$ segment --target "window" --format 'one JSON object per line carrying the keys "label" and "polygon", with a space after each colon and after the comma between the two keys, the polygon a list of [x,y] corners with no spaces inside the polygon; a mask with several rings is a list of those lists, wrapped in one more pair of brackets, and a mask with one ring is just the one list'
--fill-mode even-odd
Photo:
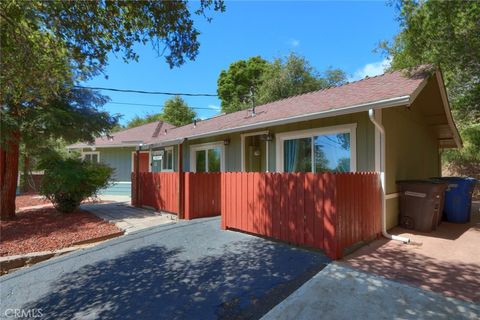
{"label": "window", "polygon": [[164,149],[152,151],[152,171],[154,172],[169,171],[173,171],[174,167],[174,156],[173,147],[168,147]]}
{"label": "window", "polygon": [[213,143],[209,144],[191,146],[191,170],[195,172],[218,172],[223,171],[224,161],[223,157],[224,155],[224,148],[223,143]]}
{"label": "window", "polygon": [[162,163],[162,171],[173,171],[173,148],[166,148],[163,156]]}
{"label": "window", "polygon": [[100,159],[99,154],[99,152],[83,152],[82,155],[82,159],[86,161],[89,161],[94,163],[98,163]]}
{"label": "window", "polygon": [[355,125],[348,125],[334,127],[287,133],[277,135],[277,148],[281,154],[277,154],[277,170],[285,172],[348,172],[356,170],[355,143]]}

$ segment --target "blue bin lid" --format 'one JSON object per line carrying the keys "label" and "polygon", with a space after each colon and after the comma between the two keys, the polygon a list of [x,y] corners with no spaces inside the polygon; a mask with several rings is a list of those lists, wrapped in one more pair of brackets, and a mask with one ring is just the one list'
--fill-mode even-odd
{"label": "blue bin lid", "polygon": [[402,184],[407,183],[405,184],[413,183],[417,183],[434,184],[443,184],[447,183],[443,181],[439,181],[435,179],[420,179],[416,180],[397,180],[396,183]]}
{"label": "blue bin lid", "polygon": [[478,180],[472,177],[434,177],[430,179],[437,180],[442,180],[452,182],[461,182],[474,183],[478,182],[476,181]]}

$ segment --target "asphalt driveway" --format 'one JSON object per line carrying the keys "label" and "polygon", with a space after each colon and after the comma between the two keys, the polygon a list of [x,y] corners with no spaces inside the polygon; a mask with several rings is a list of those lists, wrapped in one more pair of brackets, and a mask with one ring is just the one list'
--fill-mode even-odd
{"label": "asphalt driveway", "polygon": [[301,249],[240,233],[220,230],[218,217],[193,221],[181,221],[174,225],[160,226],[130,234],[89,249],[51,260],[0,278],[1,317],[11,316],[15,310],[43,316],[36,318],[55,319],[119,319],[174,319],[259,318],[294,291],[330,262],[322,253]]}

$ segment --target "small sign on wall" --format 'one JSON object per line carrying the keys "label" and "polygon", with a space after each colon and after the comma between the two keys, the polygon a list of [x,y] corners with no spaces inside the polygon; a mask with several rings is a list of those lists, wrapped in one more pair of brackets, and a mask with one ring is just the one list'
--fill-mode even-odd
{"label": "small sign on wall", "polygon": [[161,155],[154,155],[152,158],[152,160],[157,161],[162,160],[163,156]]}

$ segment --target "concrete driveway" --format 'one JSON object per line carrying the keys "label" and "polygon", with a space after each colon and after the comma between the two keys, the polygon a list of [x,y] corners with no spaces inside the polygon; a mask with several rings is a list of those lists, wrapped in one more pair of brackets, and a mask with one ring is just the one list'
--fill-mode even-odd
{"label": "concrete driveway", "polygon": [[12,316],[14,310],[39,314],[45,319],[211,319],[224,318],[258,319],[330,262],[322,253],[304,250],[240,233],[220,230],[218,217],[193,221],[181,221],[173,225],[160,226],[130,234],[124,237],[112,240],[89,249],[51,260],[0,278],[1,317]]}
{"label": "concrete driveway", "polygon": [[100,218],[114,224],[127,234],[159,225],[170,224],[177,222],[177,215],[140,208],[132,207],[129,203],[116,201],[112,202],[87,204],[83,204],[81,208],[94,214]]}
{"label": "concrete driveway", "polygon": [[261,320],[306,320],[329,319],[341,320],[360,319],[370,320],[385,319],[430,319],[435,320],[466,319],[477,320],[480,316],[480,306],[477,304],[451,298],[433,292],[397,282],[388,280],[380,276],[350,268],[343,263],[332,263],[321,271],[294,293],[264,316]]}

